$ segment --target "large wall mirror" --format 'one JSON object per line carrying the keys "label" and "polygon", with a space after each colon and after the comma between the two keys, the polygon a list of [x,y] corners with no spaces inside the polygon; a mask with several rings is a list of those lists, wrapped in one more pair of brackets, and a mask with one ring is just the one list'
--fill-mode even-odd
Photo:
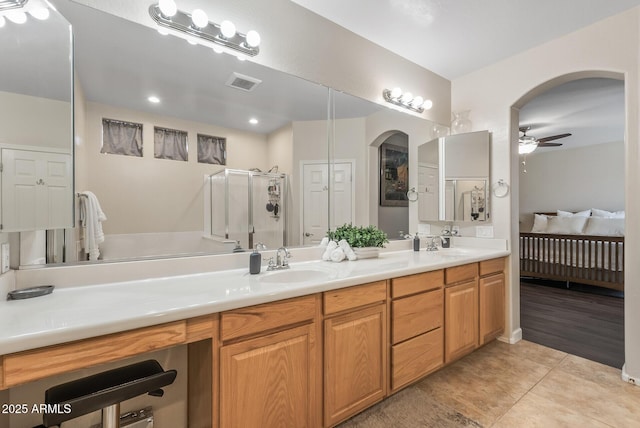
{"label": "large wall mirror", "polygon": [[72,37],[70,24],[62,15],[51,9],[42,0],[31,0],[24,6],[22,15],[12,14],[8,11],[0,16],[4,25],[0,29],[0,54],[2,61],[0,76],[0,154],[2,166],[0,214],[1,212],[0,231],[7,232],[71,227],[73,223],[73,199],[72,154],[73,150],[72,111],[73,80],[72,75]]}
{"label": "large wall mirror", "polygon": [[[76,203],[89,191],[96,196],[107,219],[101,223],[105,239],[99,246],[98,261],[107,261],[232,252],[237,246],[245,250],[264,238],[270,248],[317,244],[329,228],[345,223],[381,225],[393,240],[417,225],[417,206],[385,207],[380,205],[380,145],[392,135],[404,135],[409,162],[406,187],[417,179],[417,146],[438,136],[439,127],[431,122],[226,54],[218,54],[203,45],[190,45],[183,39],[162,35],[150,28],[68,0],[51,0],[73,26],[75,46],[75,110],[76,136],[74,164]],[[251,224],[257,232],[258,224],[278,223],[277,236],[250,237],[243,211],[251,211]],[[73,230],[74,240],[81,244],[66,261],[82,261],[87,259],[85,227]],[[111,146],[111,126],[131,138],[134,153]],[[172,142],[183,140],[184,150],[166,150],[167,133]],[[201,145],[216,143],[216,152],[207,159]],[[232,221],[241,219],[243,226],[235,230]],[[284,175],[287,183],[277,180]]]}
{"label": "large wall mirror", "polygon": [[449,221],[464,222],[489,221],[490,145],[490,135],[488,131],[480,131],[437,138],[420,145],[418,149],[418,183],[419,221],[424,222]]}

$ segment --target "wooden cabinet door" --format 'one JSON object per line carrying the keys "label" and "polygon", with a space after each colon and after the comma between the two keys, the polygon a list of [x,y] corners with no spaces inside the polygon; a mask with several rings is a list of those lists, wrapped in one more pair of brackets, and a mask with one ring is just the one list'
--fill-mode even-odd
{"label": "wooden cabinet door", "polygon": [[505,320],[505,275],[502,273],[485,277],[479,279],[479,308],[480,314],[479,325],[480,345],[484,344],[494,339],[504,332]]}
{"label": "wooden cabinet door", "polygon": [[478,345],[478,290],[477,281],[474,279],[445,289],[445,362],[447,363],[463,356],[474,350]]}
{"label": "wooden cabinet door", "polygon": [[382,400],[386,394],[387,342],[386,319],[386,305],[382,304],[376,306],[328,319],[324,321],[324,402],[325,426],[332,426],[366,408],[377,401]]}
{"label": "wooden cabinet door", "polygon": [[315,410],[318,405],[315,394],[317,365],[315,355],[316,340],[314,324],[310,324],[257,338],[221,347],[220,355],[220,427],[257,428],[280,427],[313,427],[318,425]]}

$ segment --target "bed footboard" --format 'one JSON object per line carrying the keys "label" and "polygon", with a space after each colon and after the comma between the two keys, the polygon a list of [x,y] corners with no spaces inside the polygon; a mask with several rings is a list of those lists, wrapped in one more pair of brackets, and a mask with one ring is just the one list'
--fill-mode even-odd
{"label": "bed footboard", "polygon": [[624,237],[585,235],[570,235],[535,233],[524,233],[520,234],[520,275],[600,286],[621,291],[624,289]]}

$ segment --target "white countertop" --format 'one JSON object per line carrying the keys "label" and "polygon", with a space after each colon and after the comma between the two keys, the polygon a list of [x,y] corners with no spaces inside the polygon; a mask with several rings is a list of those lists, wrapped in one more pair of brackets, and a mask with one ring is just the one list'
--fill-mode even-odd
{"label": "white countertop", "polygon": [[[256,275],[248,275],[248,268],[94,285],[58,288],[50,295],[24,300],[0,301],[0,355],[6,354],[143,327],[269,302],[380,280],[510,255],[504,250],[473,248],[455,248],[433,252],[398,251],[381,253],[379,258],[337,263],[318,261],[292,263],[287,271],[266,272]],[[275,277],[281,272],[288,272],[289,282],[281,282]]]}

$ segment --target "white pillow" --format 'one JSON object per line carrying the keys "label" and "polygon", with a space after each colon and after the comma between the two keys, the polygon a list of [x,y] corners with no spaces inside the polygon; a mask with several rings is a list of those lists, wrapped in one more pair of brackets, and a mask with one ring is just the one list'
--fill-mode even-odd
{"label": "white pillow", "polygon": [[584,233],[588,235],[620,236],[624,236],[624,218],[615,218],[593,217],[589,219],[589,220],[585,229]]}
{"label": "white pillow", "polygon": [[592,213],[593,217],[608,218],[614,218],[621,219],[625,218],[625,212],[624,210],[613,212],[597,209],[592,209]]}
{"label": "white pillow", "polygon": [[560,217],[590,217],[591,215],[591,210],[589,209],[590,210],[586,210],[575,213],[570,212],[566,211],[557,210],[557,216]]}
{"label": "white pillow", "polygon": [[564,217],[559,216],[549,218],[548,223],[547,233],[564,234],[582,234],[587,221],[587,217],[582,216]]}
{"label": "white pillow", "polygon": [[544,233],[547,231],[548,223],[548,216],[539,214],[534,214],[534,223],[532,228],[531,233]]}

